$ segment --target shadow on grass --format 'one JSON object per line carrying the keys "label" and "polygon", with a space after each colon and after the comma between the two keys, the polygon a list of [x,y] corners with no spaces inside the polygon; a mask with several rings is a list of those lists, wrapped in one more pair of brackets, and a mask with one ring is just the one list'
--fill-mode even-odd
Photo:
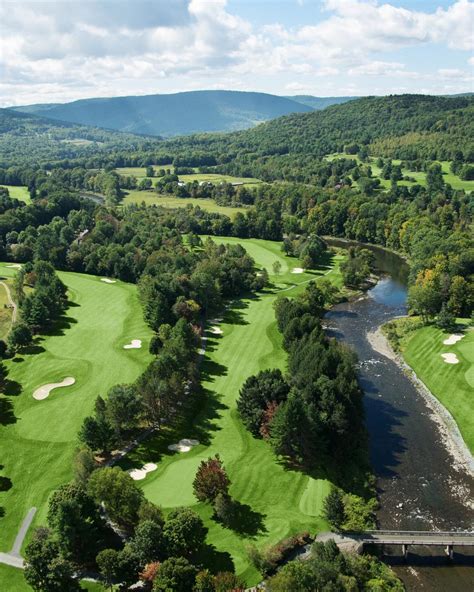
{"label": "shadow on grass", "polygon": [[258,535],[266,533],[267,531],[264,521],[265,516],[262,514],[253,510],[249,505],[243,504],[237,500],[231,498],[231,505],[229,511],[229,516],[223,521],[214,516],[215,520],[236,533],[247,538],[252,538]]}
{"label": "shadow on grass", "polygon": [[4,397],[0,397],[0,425],[10,425],[16,423],[17,419],[15,415],[13,410],[13,406],[10,400]]}
{"label": "shadow on grass", "polygon": [[3,382],[2,389],[4,395],[9,396],[17,396],[22,393],[22,388],[21,384],[15,381],[7,379],[6,378]]}
{"label": "shadow on grass", "polygon": [[206,544],[193,558],[194,562],[199,565],[202,565],[203,568],[207,568],[211,573],[216,574],[223,571],[227,571],[234,572],[235,567],[232,560],[231,555],[227,552],[218,551],[213,545]]}

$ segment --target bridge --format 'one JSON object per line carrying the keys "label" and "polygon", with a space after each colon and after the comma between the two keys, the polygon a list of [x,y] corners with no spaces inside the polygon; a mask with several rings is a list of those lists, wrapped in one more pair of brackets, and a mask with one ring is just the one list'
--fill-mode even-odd
{"label": "bridge", "polygon": [[441,532],[425,531],[402,531],[380,530],[371,530],[371,531],[348,533],[344,533],[343,538],[352,540],[363,545],[382,545],[401,546],[403,555],[406,559],[410,546],[441,546],[445,548],[446,555],[452,560],[455,547],[474,547],[474,532],[450,531]]}

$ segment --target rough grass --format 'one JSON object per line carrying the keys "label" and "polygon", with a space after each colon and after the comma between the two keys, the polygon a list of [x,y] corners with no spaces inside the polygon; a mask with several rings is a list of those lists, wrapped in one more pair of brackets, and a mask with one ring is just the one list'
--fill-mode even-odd
{"label": "rough grass", "polygon": [[[9,303],[8,295],[4,286],[0,284],[0,339],[5,340],[9,331],[11,327],[12,319],[12,309],[7,307]],[[2,275],[2,270],[0,270],[0,282],[4,283],[9,285],[11,292],[11,279],[7,278]]]}
{"label": "rough grass", "polygon": [[[402,344],[402,352],[406,361],[430,390],[452,414],[469,449],[474,453],[474,416],[472,403],[474,395],[474,330],[467,331],[464,338],[460,341],[453,345],[444,345],[443,341],[450,335],[434,326],[426,326],[408,334],[406,343]],[[459,360],[459,364],[446,364],[441,356],[442,353],[455,353]]]}
{"label": "rough grass", "polygon": [[[115,384],[132,382],[144,369],[151,358],[148,349],[151,334],[144,322],[135,286],[127,283],[104,284],[98,277],[72,273],[59,273],[60,277],[68,287],[71,304],[66,314],[47,335],[38,339],[34,347],[6,362],[9,373],[6,391],[0,398],[0,462],[3,466],[1,474],[12,482],[0,494],[0,506],[4,508],[5,514],[1,521],[0,551],[9,551],[19,527],[28,510],[35,505],[38,509],[33,526],[45,523],[48,495],[61,484],[70,480],[72,473],[71,461],[77,442],[77,434],[84,417],[91,413],[96,396],[105,394]],[[31,395],[37,387],[47,383],[60,381],[68,375],[76,378],[76,385],[55,390],[43,401],[35,401]],[[143,339],[143,348],[136,350],[124,350],[123,345],[135,338]],[[14,276],[15,270],[2,267],[2,275]],[[4,566],[0,566],[1,575]]]}
{"label": "rough grass", "polygon": [[[300,265],[298,260],[285,257],[280,250],[281,244],[263,240],[220,238],[212,237],[217,242],[242,244],[260,267],[265,267],[272,275],[272,263],[277,260],[282,264],[281,275],[271,278],[277,286],[255,297],[235,301],[228,309],[221,324],[223,336],[208,335],[207,353],[201,367],[203,382],[202,402],[199,412],[172,433],[164,433],[145,443],[130,455],[123,466],[127,468],[149,462],[159,462],[159,468],[139,483],[150,500],[168,509],[179,506],[192,506],[203,518],[209,530],[207,541],[211,547],[204,559],[214,568],[235,570],[250,585],[259,581],[259,575],[248,560],[246,549],[251,542],[260,547],[272,544],[289,535],[304,530],[316,531],[327,527],[321,516],[322,502],[330,487],[329,482],[321,476],[316,479],[286,468],[278,462],[267,443],[251,436],[241,423],[236,408],[236,401],[240,388],[247,377],[263,369],[286,366],[286,354],[281,346],[281,337],[277,329],[272,305],[279,293],[291,296],[303,290],[305,283],[326,274],[338,283],[340,279],[338,268],[341,256],[335,258],[331,265],[313,273],[291,274],[291,269]],[[232,483],[230,493],[240,503],[241,515],[236,530],[224,528],[213,520],[211,507],[198,503],[193,494],[192,484],[199,462],[217,453],[223,458]],[[169,453],[166,445],[183,437],[196,438],[202,443],[187,453]]]}
{"label": "rough grass", "polygon": [[[223,182],[238,183],[242,183],[245,185],[254,185],[262,182],[261,180],[249,177],[239,177],[218,173],[198,173],[195,166],[194,169],[195,173],[179,175],[179,180],[184,182],[205,181],[217,184]],[[119,174],[126,176],[134,176],[139,179],[150,178],[154,184],[160,177],[146,177],[146,167],[122,167],[114,170]],[[174,171],[174,167],[171,163],[166,165],[154,165],[155,175],[161,169],[169,170],[172,174]]]}
{"label": "rough grass", "polygon": [[136,203],[134,204],[140,204],[143,202],[147,205],[157,205],[168,208],[181,208],[189,206],[187,205],[198,206],[204,210],[229,216],[230,218],[234,218],[237,212],[243,212],[245,208],[237,208],[217,205],[213,199],[187,198],[179,198],[172,195],[162,195],[158,194],[154,191],[144,191],[132,190],[126,192],[126,195],[121,203],[125,205]]}
{"label": "rough grass", "polygon": [[0,185],[2,187],[6,187],[9,191],[10,197],[17,199],[27,204],[31,203],[30,195],[27,186]]}

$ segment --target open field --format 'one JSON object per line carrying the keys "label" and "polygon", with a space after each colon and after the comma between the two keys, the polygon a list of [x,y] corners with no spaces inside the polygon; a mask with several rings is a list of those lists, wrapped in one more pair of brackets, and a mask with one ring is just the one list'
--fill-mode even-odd
{"label": "open field", "polygon": [[[442,344],[450,335],[434,326],[426,326],[409,333],[401,345],[402,352],[406,361],[429,389],[451,413],[454,418],[469,449],[474,453],[474,419],[472,409],[472,402],[474,394],[474,330],[468,330],[464,335],[463,339],[450,345]],[[451,364],[444,361],[441,354],[454,353],[460,363]]]}
{"label": "open field", "polygon": [[0,185],[2,187],[6,187],[9,191],[10,197],[20,200],[27,204],[31,203],[30,195],[27,187],[25,186]]}
{"label": "open field", "polygon": [[[5,509],[5,515],[1,520],[0,551],[9,551],[21,523],[30,508],[36,506],[38,510],[33,525],[43,524],[46,518],[48,497],[52,490],[69,480],[72,474],[71,462],[77,439],[77,434],[84,417],[91,413],[96,397],[105,394],[114,384],[131,382],[139,376],[151,358],[148,349],[151,333],[144,322],[135,286],[118,281],[113,284],[106,284],[97,277],[74,273],[59,273],[68,288],[71,302],[66,314],[46,336],[41,336],[33,347],[6,362],[9,383],[0,399],[0,462],[3,476],[11,481],[11,487],[0,493],[0,506]],[[60,382],[67,376],[75,377],[75,385],[53,390],[48,398],[40,401],[33,399],[32,394],[38,387],[53,382]],[[143,349],[123,350],[124,345],[137,338],[143,341]],[[13,277],[15,270],[0,264],[1,275]],[[0,590],[10,590],[2,582],[4,566],[0,564]]]}
{"label": "open field", "polygon": [[[271,276],[274,286],[255,297],[234,301],[226,311],[220,327],[224,334],[216,335],[208,331],[207,349],[201,368],[203,388],[200,410],[172,434],[162,434],[145,442],[125,459],[122,466],[127,469],[139,467],[148,461],[159,464],[158,469],[139,482],[147,497],[167,510],[177,506],[190,506],[201,515],[209,529],[207,542],[214,547],[210,561],[213,568],[228,569],[234,564],[236,571],[249,585],[259,582],[259,575],[247,558],[246,547],[251,543],[261,546],[270,545],[289,535],[306,530],[314,532],[328,527],[321,517],[322,503],[331,486],[322,474],[316,479],[284,467],[277,461],[268,444],[253,437],[243,426],[237,414],[236,405],[239,390],[247,377],[267,368],[286,368],[286,354],[282,348],[272,306],[279,293],[292,296],[303,290],[306,283],[324,275],[339,284],[341,278],[337,268],[343,256],[336,256],[330,266],[312,273],[292,274],[291,270],[299,265],[299,261],[285,256],[280,250],[281,244],[262,240],[212,237],[218,243],[241,243],[258,264],[272,274],[272,263],[279,260],[283,269],[278,277]],[[193,495],[192,484],[199,462],[218,452],[226,465],[232,484],[229,493],[242,504],[239,531],[223,528],[211,518],[212,508],[197,502]],[[167,445],[185,437],[198,439],[201,444],[184,453],[169,453]]]}
{"label": "open field", "polygon": [[[198,173],[194,167],[196,172],[192,174],[187,174],[179,175],[179,180],[184,182],[205,181],[217,184],[224,182],[235,183],[241,183],[245,185],[253,185],[261,183],[259,179],[248,177],[239,177],[218,173]],[[160,177],[146,177],[146,167],[123,167],[115,169],[118,174],[125,176],[134,176],[139,179],[150,178],[154,184]],[[165,165],[154,165],[155,174],[161,169],[170,170],[172,174],[174,171],[174,166],[170,164]]]}
{"label": "open field", "polygon": [[[469,192],[474,190],[474,181],[465,181],[456,175],[450,172],[450,162],[446,161],[438,161],[442,168],[444,181],[452,186],[455,190],[464,190]],[[413,186],[415,183],[426,187],[426,173],[422,172],[416,172],[403,168],[402,175],[412,177],[416,181],[408,181],[402,180],[397,183],[402,186]],[[392,181],[381,178],[381,170],[376,164],[377,157],[369,157],[369,163],[372,170],[373,176],[380,179],[381,185],[384,189],[389,189]],[[353,155],[341,153],[336,153],[325,157],[330,161],[339,158],[343,158],[355,160],[360,164],[362,164],[357,155]],[[396,159],[392,159],[393,165],[398,165],[402,162]]]}
{"label": "open field", "polygon": [[[134,176],[140,179],[145,178],[149,178],[155,180],[159,177],[146,177],[146,167],[119,167],[114,170],[119,174],[125,176]],[[154,170],[156,174],[160,169],[169,170],[174,173],[174,166],[171,164],[167,164],[165,165],[153,165]]]}
{"label": "open field", "polygon": [[237,212],[243,212],[245,208],[237,208],[217,205],[213,199],[187,198],[179,198],[172,195],[160,195],[153,191],[144,191],[132,190],[126,192],[126,195],[121,203],[125,205],[136,203],[134,204],[140,204],[143,202],[147,205],[157,205],[168,208],[182,208],[189,205],[198,206],[204,210],[229,216],[230,218],[234,218]]}

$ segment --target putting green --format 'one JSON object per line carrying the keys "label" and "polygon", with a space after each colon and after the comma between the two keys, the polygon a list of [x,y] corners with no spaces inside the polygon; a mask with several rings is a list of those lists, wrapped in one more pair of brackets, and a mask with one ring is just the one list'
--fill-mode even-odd
{"label": "putting green", "polygon": [[[148,349],[151,333],[144,321],[135,285],[118,282],[107,285],[97,277],[73,273],[58,273],[67,287],[71,304],[62,320],[49,335],[40,337],[31,353],[24,353],[7,362],[9,384],[5,396],[0,396],[0,462],[3,466],[2,474],[11,480],[11,489],[0,492],[0,506],[5,508],[5,517],[1,519],[0,551],[9,551],[22,521],[30,508],[36,505],[38,509],[33,526],[45,523],[48,495],[56,488],[70,479],[72,474],[71,460],[77,441],[77,434],[84,417],[91,413],[97,395],[104,396],[114,384],[131,382],[137,378],[151,359]],[[75,385],[54,389],[46,399],[39,401],[31,396],[37,388],[48,383],[60,382],[66,377],[75,377]],[[141,339],[144,346],[140,349],[123,350],[123,346],[133,339]],[[12,277],[16,271],[0,263],[0,275]]]}
{"label": "putting green", "polygon": [[[474,416],[472,403],[474,395],[474,333],[472,329],[466,333],[463,339],[452,345],[444,345],[443,342],[450,334],[432,326],[426,326],[408,334],[408,341],[402,348],[403,355],[406,361],[428,388],[450,412],[454,418],[469,449],[474,453]],[[441,356],[444,352],[456,354],[459,364],[446,364]]]}
{"label": "putting green", "polygon": [[[158,462],[158,469],[139,482],[148,499],[167,508],[179,506],[192,506],[203,518],[209,530],[208,541],[221,554],[230,554],[237,573],[250,585],[259,582],[259,575],[248,560],[246,548],[252,542],[260,547],[272,544],[283,538],[299,531],[308,530],[314,532],[327,526],[321,517],[322,502],[331,485],[324,479],[314,479],[299,472],[288,470],[277,461],[268,444],[251,436],[241,423],[236,408],[236,401],[240,388],[247,377],[263,369],[275,367],[286,368],[286,354],[281,346],[281,337],[277,329],[272,305],[279,293],[292,296],[304,289],[306,283],[325,274],[337,283],[341,282],[338,266],[343,257],[335,256],[331,266],[313,273],[292,274],[291,270],[299,265],[298,260],[286,257],[281,251],[281,244],[270,241],[214,238],[217,243],[241,243],[259,266],[266,268],[277,287],[255,297],[234,302],[228,309],[220,326],[224,333],[218,336],[208,332],[207,352],[201,368],[206,401],[200,414],[193,420],[188,432],[176,436],[198,439],[202,444],[185,453],[170,453],[165,446],[170,442],[160,442],[159,437],[149,440],[129,456],[124,466],[140,466],[145,462]],[[198,466],[201,460],[218,453],[223,460],[232,482],[230,493],[239,502],[247,506],[242,519],[250,523],[250,530],[239,533],[222,527],[211,519],[211,509],[194,499],[192,484]],[[282,270],[278,277],[272,276],[272,263],[277,260],[281,262]],[[258,532],[249,533],[260,520],[262,525]]]}

